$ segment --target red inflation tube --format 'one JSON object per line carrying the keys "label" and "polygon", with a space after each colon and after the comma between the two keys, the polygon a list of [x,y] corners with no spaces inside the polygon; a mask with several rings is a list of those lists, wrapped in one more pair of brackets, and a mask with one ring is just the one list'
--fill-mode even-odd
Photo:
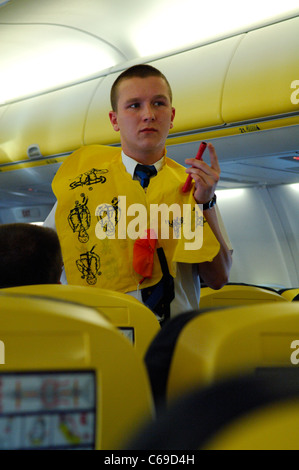
{"label": "red inflation tube", "polygon": [[[201,142],[197,154],[195,158],[198,160],[202,160],[202,156],[206,148],[207,144],[206,142]],[[192,178],[190,174],[189,174],[183,187],[182,190],[184,193],[189,191],[191,186]]]}

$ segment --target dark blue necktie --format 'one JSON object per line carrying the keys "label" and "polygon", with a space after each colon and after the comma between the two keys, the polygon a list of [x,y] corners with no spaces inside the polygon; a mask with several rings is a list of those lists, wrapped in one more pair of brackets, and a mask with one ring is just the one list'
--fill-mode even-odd
{"label": "dark blue necktie", "polygon": [[[167,263],[163,248],[158,248],[157,251],[163,275],[162,279],[156,285],[141,290],[143,302],[156,314],[158,315],[161,326],[170,318],[170,304],[174,297],[174,281],[169,272]],[[137,164],[135,170],[134,175],[144,189],[149,185],[150,178],[156,175],[157,171],[154,165],[145,165]]]}
{"label": "dark blue necktie", "polygon": [[147,165],[137,164],[135,170],[134,174],[140,183],[143,188],[147,188],[151,177],[156,175],[157,171],[154,165]]}

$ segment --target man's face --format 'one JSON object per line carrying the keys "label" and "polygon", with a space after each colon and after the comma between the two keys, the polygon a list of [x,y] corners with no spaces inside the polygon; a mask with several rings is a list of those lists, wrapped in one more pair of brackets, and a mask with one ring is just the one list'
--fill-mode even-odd
{"label": "man's face", "polygon": [[109,117],[115,131],[120,131],[121,141],[123,151],[129,156],[142,163],[149,164],[154,163],[163,156],[165,146],[165,142],[174,119],[175,110],[171,105],[169,93],[167,85],[163,78],[153,76],[144,78],[136,77],[124,80],[119,84],[118,93],[117,111],[110,111]]}

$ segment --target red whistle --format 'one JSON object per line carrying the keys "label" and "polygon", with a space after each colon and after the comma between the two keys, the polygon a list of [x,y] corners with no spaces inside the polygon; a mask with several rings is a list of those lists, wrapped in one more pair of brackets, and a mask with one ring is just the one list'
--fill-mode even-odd
{"label": "red whistle", "polygon": [[[195,158],[200,161],[207,145],[207,143],[206,142],[201,142],[199,149]],[[191,186],[192,178],[190,174],[189,174],[183,187],[182,190],[184,193],[189,191]]]}

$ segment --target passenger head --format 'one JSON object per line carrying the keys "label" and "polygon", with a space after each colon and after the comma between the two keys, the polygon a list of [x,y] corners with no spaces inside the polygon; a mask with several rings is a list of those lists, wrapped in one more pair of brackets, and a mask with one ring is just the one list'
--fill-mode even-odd
{"label": "passenger head", "polygon": [[58,237],[56,233],[53,229],[26,223],[0,224],[0,288],[4,288],[24,285],[47,284],[54,284],[59,283],[63,264],[61,249]]}
{"label": "passenger head", "polygon": [[172,104],[172,91],[169,83],[164,74],[154,67],[147,64],[141,64],[130,67],[126,70],[120,74],[114,82],[112,86],[110,96],[111,106],[113,111],[117,111],[118,93],[118,88],[120,83],[125,80],[136,77],[141,78],[153,77],[158,77],[162,78],[165,82],[167,86],[169,94],[170,102]]}

